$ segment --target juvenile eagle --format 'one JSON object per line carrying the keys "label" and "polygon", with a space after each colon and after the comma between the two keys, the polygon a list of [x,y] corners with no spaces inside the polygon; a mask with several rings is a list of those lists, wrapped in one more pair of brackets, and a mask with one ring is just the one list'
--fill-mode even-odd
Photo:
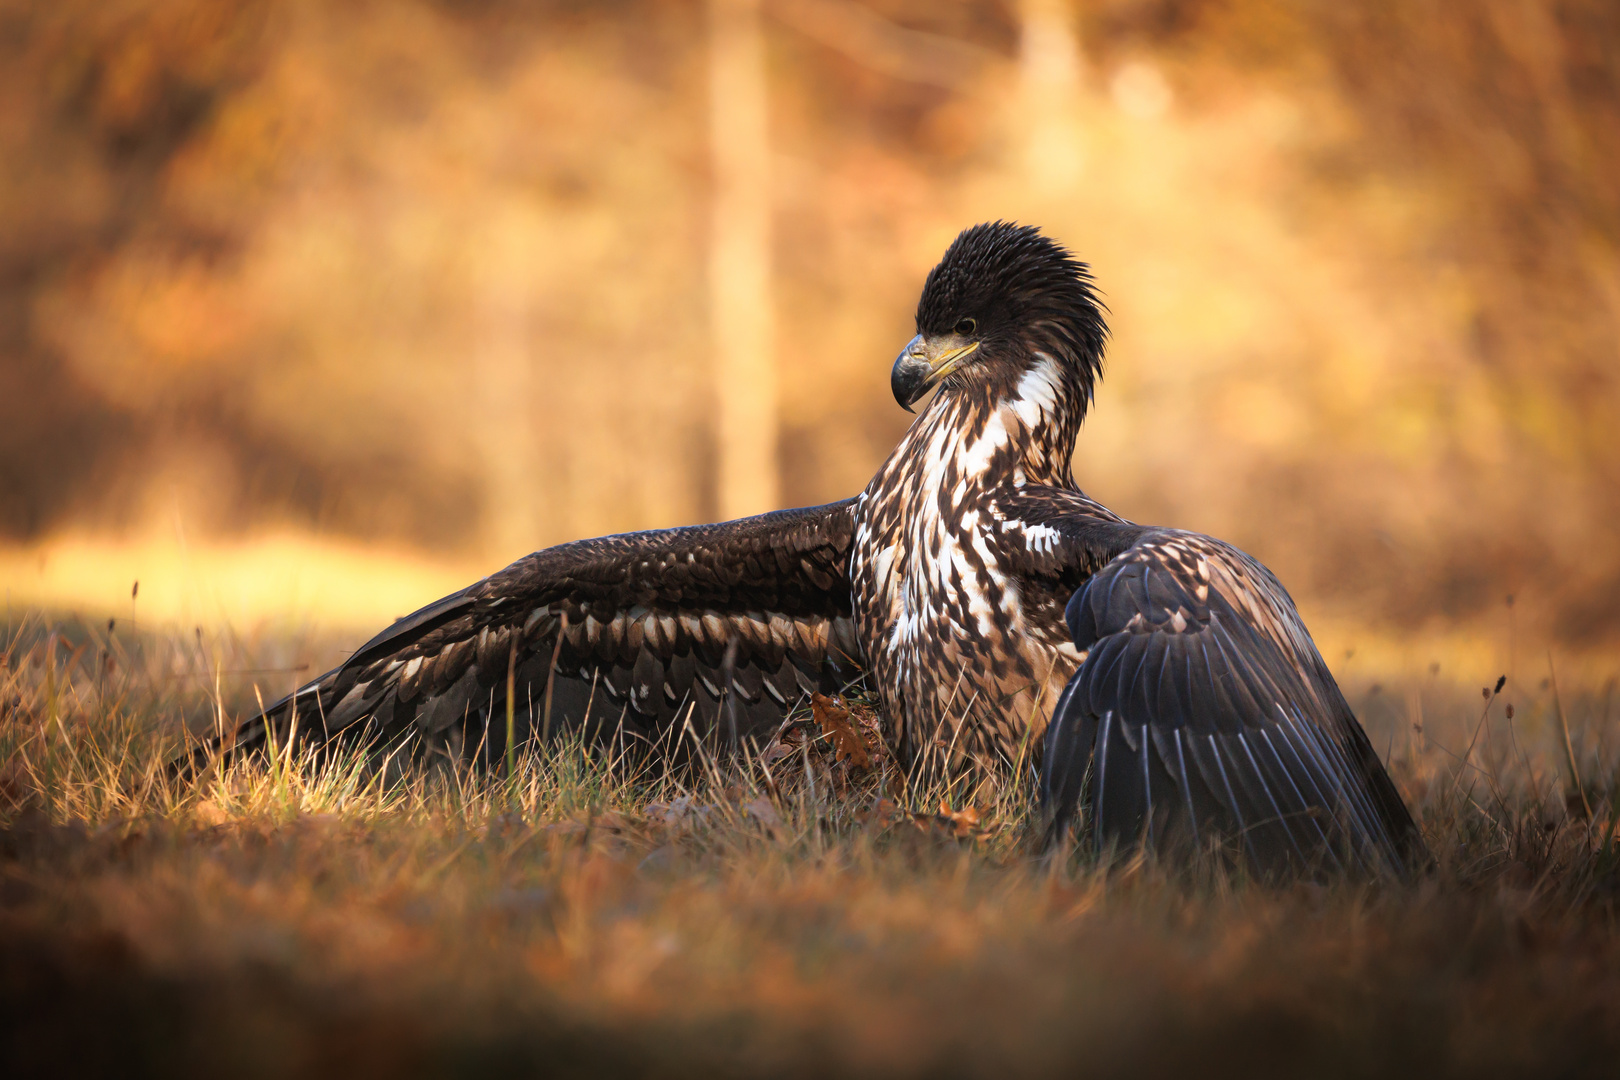
{"label": "juvenile eagle", "polygon": [[627,534],[560,545],[536,553],[393,624],[342,664],[244,725],[235,745],[252,746],[273,729],[319,742],[353,730],[379,740],[414,732],[462,756],[502,754],[510,685],[518,736],[581,726],[593,737],[672,746],[691,736],[733,739],[770,732],[803,695],[863,676],[880,697],[899,760],[913,768],[1002,770],[1039,761],[1041,792],[1053,835],[1064,830],[1086,796],[1097,843],[1203,844],[1219,836],[1241,845],[1261,870],[1323,865],[1402,873],[1422,856],[1422,843],[1408,812],[1278,581],[1249,555],[1203,535],[1129,523],[1079,491],[1070,468],[1075,441],[1099,376],[1107,331],[1087,266],[1033,228],[997,222],[964,230],[925,280],[913,338],[892,368],[891,389],[905,409],[938,391],[862,493],[849,500],[718,524]]}

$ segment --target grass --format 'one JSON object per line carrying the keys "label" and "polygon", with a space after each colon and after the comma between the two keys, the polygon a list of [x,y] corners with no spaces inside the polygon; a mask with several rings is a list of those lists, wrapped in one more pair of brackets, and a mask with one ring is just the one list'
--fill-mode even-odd
{"label": "grass", "polygon": [[1025,791],[1008,787],[981,806],[939,805],[938,791],[893,794],[880,766],[861,774],[815,737],[762,768],[716,761],[690,775],[633,771],[566,741],[518,758],[510,775],[377,769],[356,758],[303,761],[290,753],[217,767],[193,784],[172,781],[163,766],[184,735],[251,707],[254,680],[298,652],[285,642],[128,635],[32,617],[9,638],[0,675],[0,1013],[8,1075],[86,1073],[130,1075],[889,1074],[956,1076],[1226,1074],[1549,1076],[1609,1073],[1620,1045],[1620,946],[1613,683],[1573,678],[1498,694],[1428,676],[1347,688],[1421,820],[1438,865],[1414,884],[1262,886],[1210,868],[1182,871],[1141,860],[1036,859]]}

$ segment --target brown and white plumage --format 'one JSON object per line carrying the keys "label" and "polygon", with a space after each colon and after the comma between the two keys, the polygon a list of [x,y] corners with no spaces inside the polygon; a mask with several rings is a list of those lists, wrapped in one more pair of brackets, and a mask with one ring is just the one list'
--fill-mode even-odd
{"label": "brown and white plumage", "polygon": [[668,747],[684,731],[740,737],[767,731],[805,694],[863,676],[881,698],[896,750],[910,767],[987,775],[1038,762],[1051,836],[1060,835],[1084,800],[1098,844],[1147,842],[1163,850],[1229,837],[1264,871],[1320,867],[1403,872],[1423,857],[1421,838],[1278,581],[1249,556],[1206,536],[1129,524],[1076,488],[1069,461],[1100,370],[1106,330],[1086,267],[1034,229],[999,223],[964,230],[929,277],[919,303],[916,336],[893,367],[892,388],[903,407],[939,390],[861,495],[845,502],[719,524],[582,541],[542,551],[397,623],[332,671],[243,728],[247,745],[298,712],[311,739],[359,729],[378,739],[415,731],[464,756],[500,751],[508,679],[520,734],[584,725],[597,738],[632,737]]}
{"label": "brown and white plumage", "polygon": [[236,735],[236,747],[256,745],[272,730],[322,743],[349,731],[379,742],[413,734],[462,756],[499,759],[505,748],[506,686],[511,669],[516,737],[583,727],[592,735],[684,746],[678,735],[739,737],[773,728],[791,705],[807,692],[839,689],[859,675],[845,567],[852,528],[848,502],[779,512],[730,523],[636,533],[563,544],[532,555],[395,623],[356,651],[348,661],[267,710]]}
{"label": "brown and white plumage", "polygon": [[[1260,871],[1339,870],[1360,873],[1404,873],[1426,857],[1422,840],[1403,802],[1317,651],[1285,590],[1271,573],[1245,553],[1206,536],[1169,529],[1133,529],[1127,546],[1086,581],[1066,606],[1070,638],[1085,658],[1053,710],[1040,788],[1053,838],[1061,834],[1084,799],[1098,845],[1146,843],[1161,850],[1198,849],[1217,839],[1239,848]],[[1080,516],[1057,514],[1047,519],[1056,552],[1096,544],[1098,526]]]}

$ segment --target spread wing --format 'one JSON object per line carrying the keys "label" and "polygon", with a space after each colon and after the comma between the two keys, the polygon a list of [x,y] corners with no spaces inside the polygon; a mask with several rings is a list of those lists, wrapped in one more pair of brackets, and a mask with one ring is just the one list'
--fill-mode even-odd
{"label": "spread wing", "polygon": [[1406,872],[1425,856],[1424,845],[1407,809],[1306,631],[1286,591],[1269,571],[1236,548],[1197,534],[1132,526],[1061,511],[1060,500],[1032,498],[1026,561],[1053,575],[1074,564],[1088,569],[1113,552],[1075,591],[1065,610],[1069,631],[1084,659],[1055,706],[1044,753],[1041,793],[1055,839],[1066,829],[1086,796],[1098,846],[1146,844],[1161,851],[1177,845],[1238,844],[1259,873],[1337,868],[1358,873]]}
{"label": "spread wing", "polygon": [[859,676],[861,664],[853,628],[847,567],[852,528],[848,501],[711,525],[627,534],[571,543],[540,551],[395,623],[356,651],[348,660],[242,726],[232,745],[249,747],[274,734],[322,742],[347,731],[385,740],[415,732],[464,755],[500,755],[504,750],[509,674],[516,736],[584,727],[592,735],[679,743],[689,721],[696,736],[743,737],[775,726],[800,696],[819,689],[838,689]]}

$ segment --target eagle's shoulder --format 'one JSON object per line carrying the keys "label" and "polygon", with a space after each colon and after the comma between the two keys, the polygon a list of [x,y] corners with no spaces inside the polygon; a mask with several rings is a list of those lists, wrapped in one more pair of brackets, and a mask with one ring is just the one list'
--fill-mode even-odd
{"label": "eagle's shoulder", "polygon": [[478,602],[493,605],[508,597],[542,600],[550,596],[611,594],[617,604],[635,600],[697,606],[720,596],[736,601],[740,592],[760,601],[802,601],[811,594],[847,597],[845,570],[854,533],[853,498],[831,504],[779,511],[721,523],[618,534],[554,546],[524,557],[475,586]]}
{"label": "eagle's shoulder", "polygon": [[1000,491],[992,497],[988,515],[991,528],[1009,568],[1017,572],[1057,578],[1076,583],[1098,570],[1145,531],[1078,490],[1038,485],[1029,485]]}

